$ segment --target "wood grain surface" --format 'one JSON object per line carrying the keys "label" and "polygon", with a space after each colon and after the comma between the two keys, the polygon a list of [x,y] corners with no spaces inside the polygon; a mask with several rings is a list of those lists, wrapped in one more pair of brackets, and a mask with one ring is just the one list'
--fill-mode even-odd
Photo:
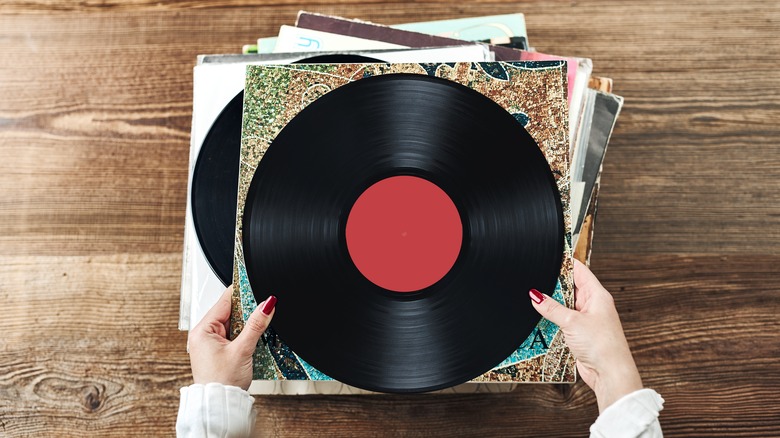
{"label": "wood grain surface", "polygon": [[[297,3],[289,1],[15,1],[0,4],[0,415],[0,436],[172,436],[178,402],[178,388],[192,382],[183,333],[177,329],[192,96],[192,68],[197,54],[233,52],[258,37],[273,35],[301,9],[393,23],[524,11],[531,43],[540,51],[593,58],[595,74],[614,78],[614,91],[627,99],[608,151],[601,188],[591,267],[614,296],[645,384],[658,390],[667,401],[661,419],[666,436],[780,437],[780,163],[780,3],[767,1],[673,1],[387,2],[381,0]],[[581,382],[574,385],[523,385],[510,394],[474,395],[257,397],[257,436],[584,436],[597,415],[594,394]]]}

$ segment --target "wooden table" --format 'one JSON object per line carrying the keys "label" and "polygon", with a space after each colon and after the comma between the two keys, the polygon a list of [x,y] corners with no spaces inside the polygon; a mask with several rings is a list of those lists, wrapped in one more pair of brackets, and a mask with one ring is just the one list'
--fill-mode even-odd
{"label": "wooden table", "polygon": [[[540,51],[593,58],[596,74],[615,78],[615,92],[627,98],[606,159],[592,262],[593,270],[613,293],[645,383],[667,398],[661,420],[667,436],[780,436],[780,250],[780,3],[724,0],[694,3],[675,0],[613,1],[447,2],[319,1],[306,4],[243,0],[87,2],[16,0],[0,6],[0,398],[0,436],[152,436],[173,434],[179,388],[191,382],[184,334],[177,327],[192,95],[192,68],[197,54],[231,52],[260,36],[274,35],[300,8],[388,23],[517,12],[526,13],[530,41]],[[258,436],[583,436],[598,413],[592,392],[581,382],[574,385],[525,385],[509,394],[477,395],[258,397]]]}

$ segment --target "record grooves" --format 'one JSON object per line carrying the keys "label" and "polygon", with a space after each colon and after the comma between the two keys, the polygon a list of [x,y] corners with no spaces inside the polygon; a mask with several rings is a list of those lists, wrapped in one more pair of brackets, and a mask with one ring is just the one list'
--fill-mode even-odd
{"label": "record grooves", "polygon": [[233,253],[235,237],[235,206],[237,202],[237,186],[240,154],[242,107],[244,94],[242,90],[230,101],[216,119],[204,141],[194,168],[191,192],[191,203],[193,220],[198,240],[211,267],[225,286],[231,283],[233,267]]}
{"label": "record grooves", "polygon": [[[424,75],[389,74],[361,79],[333,90],[306,107],[283,128],[257,166],[244,206],[242,243],[248,278],[258,303],[271,293],[280,298],[272,325],[278,335],[300,357],[330,377],[364,389],[389,392],[421,392],[461,384],[489,370],[515,351],[540,321],[526,294],[531,287],[552,294],[560,273],[564,244],[564,226],[560,195],[546,159],[533,139],[507,111],[485,96],[457,83]],[[428,181],[443,190],[456,206],[462,226],[462,243],[453,266],[440,280],[420,290],[401,293],[385,289],[364,277],[351,259],[346,240],[346,225],[351,209],[362,193],[378,182],[397,176],[412,176]]]}
{"label": "record grooves", "polygon": [[[198,240],[211,268],[225,286],[232,282],[233,260],[233,253],[235,237],[235,213],[237,201],[237,186],[239,170],[242,113],[244,94],[242,90],[226,105],[213,124],[203,142],[193,172],[191,192],[191,202],[193,221]],[[366,56],[330,54],[304,58],[295,63],[373,63],[382,61]]]}

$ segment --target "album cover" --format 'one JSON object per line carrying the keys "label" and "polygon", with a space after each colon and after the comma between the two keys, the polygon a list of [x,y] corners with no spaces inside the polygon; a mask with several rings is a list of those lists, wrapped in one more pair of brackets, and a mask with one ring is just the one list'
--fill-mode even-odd
{"label": "album cover", "polygon": [[[504,37],[509,38],[521,38],[526,48],[528,40],[524,15],[521,13],[499,15],[471,17],[443,20],[439,20],[391,25],[389,27],[403,30],[428,34],[469,41],[481,41]],[[264,37],[257,40],[257,53],[263,54],[273,52],[278,37]],[[307,13],[316,15],[320,15],[300,10],[299,14]],[[499,45],[498,41],[490,44]]]}
{"label": "album cover", "polygon": [[593,103],[585,148],[583,148],[576,173],[578,180],[583,182],[583,196],[577,217],[572,217],[574,239],[575,245],[581,233],[580,230],[587,212],[587,206],[591,200],[596,198],[599,192],[595,189],[600,179],[604,159],[610,138],[623,104],[623,97],[590,89],[588,93]]}
{"label": "album cover", "polygon": [[495,45],[513,43],[508,39],[515,38],[514,43],[521,45],[523,49],[527,49],[527,36],[523,14],[511,14],[495,16],[475,17],[424,23],[416,23],[390,26],[357,19],[349,20],[339,17],[303,11],[299,11],[295,26],[302,28],[313,29],[345,35],[351,35],[373,40],[377,40],[375,32],[380,33],[391,42],[411,47],[436,45],[457,40],[489,42],[496,39]]}
{"label": "album cover", "polygon": [[[477,41],[502,38],[520,37],[527,43],[528,38],[524,14],[520,13],[471,17],[425,22],[390,25],[390,27],[408,31],[424,33],[438,36],[470,41]],[[299,15],[305,13],[303,10]]]}
{"label": "album cover", "polygon": [[607,93],[611,93],[613,85],[613,79],[605,77],[591,76],[588,83],[588,88]]}
{"label": "album cover", "polygon": [[[598,205],[599,184],[605,151],[613,128],[622,105],[622,98],[611,94],[613,83],[611,78],[591,76],[588,85],[588,93],[592,95],[585,104],[590,107],[588,122],[582,121],[581,124],[586,124],[588,131],[594,129],[594,138],[587,137],[587,141],[580,142],[576,145],[583,148],[573,150],[571,155],[575,156],[571,166],[572,184],[572,217],[575,218],[573,229],[573,239],[575,250],[574,257],[589,266],[590,256],[592,249],[592,242]],[[619,104],[610,111],[601,110],[593,112],[596,104],[596,91],[600,95],[599,102],[600,107],[604,106],[606,96],[612,96]],[[611,123],[610,134],[606,136],[606,141],[602,140],[605,125]],[[591,169],[587,177],[583,177],[583,169],[586,161]],[[577,164],[578,159],[575,155],[580,156],[582,163]],[[598,163],[599,169],[593,169],[594,163]],[[600,155],[593,152],[602,150]],[[593,145],[589,144],[591,140],[595,142]]]}
{"label": "album cover", "polygon": [[583,176],[583,172],[585,161],[585,156],[588,149],[588,143],[591,126],[593,122],[593,110],[595,103],[595,90],[589,88],[586,91],[584,97],[577,129],[573,143],[574,147],[572,148],[570,172],[571,180],[571,200],[572,204],[571,211],[572,218],[573,241],[576,246],[576,235],[580,225],[580,222],[584,215],[580,215],[580,210],[586,208],[590,197],[585,195],[586,186]]}
{"label": "album cover", "polygon": [[[334,34],[349,36],[409,47],[431,47],[464,43],[462,40],[398,28],[346,18],[301,12],[296,23],[296,27]],[[490,50],[494,52],[496,61],[518,61],[522,60],[531,61],[565,60],[567,64],[567,99],[572,103],[572,97],[578,93],[574,90],[586,88],[590,70],[582,77],[577,77],[578,65],[582,61],[571,57],[562,57],[536,52],[520,50],[489,44]],[[580,101],[576,101],[574,106],[570,107],[570,115],[573,108],[578,108]],[[591,61],[581,60],[589,66]]]}
{"label": "album cover", "polygon": [[598,207],[598,196],[601,182],[597,181],[593,188],[592,196],[589,203],[577,237],[574,249],[574,257],[587,266],[590,266],[590,261],[593,245],[593,238]]}
{"label": "album cover", "polygon": [[[441,45],[450,45],[457,41],[451,38],[406,30],[364,21],[310,13],[301,11],[296,24],[298,38],[290,38],[281,34],[277,43],[289,49],[289,44],[323,44],[338,35],[361,38],[361,44],[368,44],[367,40],[377,41],[378,48],[390,43],[406,47],[431,47]],[[514,61],[521,60],[532,61],[563,60],[567,61],[567,99],[569,103],[569,135],[571,151],[575,148],[576,133],[579,126],[584,93],[592,70],[592,63],[590,59],[584,58],[563,57],[532,51],[518,50],[495,45],[489,45],[490,50],[494,52],[496,61]]]}
{"label": "album cover", "polygon": [[[330,33],[361,38],[395,44],[406,47],[430,47],[463,43],[463,40],[444,37],[417,32],[413,32],[358,20],[351,20],[339,17],[314,14],[301,12],[296,23],[296,27]],[[492,51],[496,52],[496,59],[504,61],[519,60],[518,54],[512,49],[499,46],[490,46]]]}
{"label": "album cover", "polygon": [[[311,57],[330,56],[361,56],[375,59],[390,63],[411,62],[450,62],[454,61],[471,62],[485,62],[494,61],[492,54],[486,46],[466,44],[468,45],[434,47],[430,48],[375,49],[365,50],[344,50],[303,52],[244,54],[232,54],[198,55],[197,60],[197,65],[206,64],[254,64],[284,64],[301,62]],[[241,84],[242,88],[244,82],[242,78]],[[243,79],[243,67],[241,73]]]}
{"label": "album cover", "polygon": [[[321,51],[352,50],[397,49],[406,49],[408,46],[366,39],[360,37],[350,36],[315,30],[283,25],[280,29],[273,52],[312,52]],[[460,42],[461,45],[465,42]]]}
{"label": "album cover", "polygon": [[[573,306],[571,219],[569,215],[569,152],[566,92],[567,78],[565,61],[543,61],[535,62],[452,63],[443,64],[366,64],[249,66],[247,70],[240,166],[233,281],[235,286],[230,336],[238,335],[244,322],[257,304],[251,288],[245,264],[241,226],[247,194],[254,172],[265,152],[283,128],[310,103],[340,87],[365,78],[398,73],[434,76],[464,85],[488,97],[515,117],[525,128],[539,146],[549,165],[560,195],[564,220],[564,240],[563,263],[553,297],[569,307]],[[516,351],[472,382],[573,382],[575,378],[574,360],[564,343],[560,329],[543,318]],[[254,360],[255,380],[331,380],[328,376],[308,364],[287,347],[271,328],[264,336],[256,352]]]}

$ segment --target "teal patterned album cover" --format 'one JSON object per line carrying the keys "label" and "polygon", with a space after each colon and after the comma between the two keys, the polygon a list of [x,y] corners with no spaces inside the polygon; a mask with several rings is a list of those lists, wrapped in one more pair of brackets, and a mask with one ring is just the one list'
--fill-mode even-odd
{"label": "teal patterned album cover", "polygon": [[[290,120],[316,99],[348,83],[372,76],[400,73],[434,76],[459,83],[488,97],[514,116],[538,144],[549,164],[560,194],[564,213],[564,250],[562,267],[553,298],[569,307],[574,305],[572,270],[571,223],[569,204],[569,157],[566,61],[519,61],[515,62],[408,64],[345,64],[259,65],[247,67],[239,180],[233,279],[234,289],[231,336],[237,335],[256,305],[244,264],[241,223],[248,189],[253,177],[255,168],[274,139]],[[574,382],[576,378],[574,359],[565,345],[561,329],[542,318],[537,326],[515,352],[472,382]],[[308,364],[286,345],[270,328],[258,346],[254,361],[254,378],[258,380],[331,380],[328,376]]]}

